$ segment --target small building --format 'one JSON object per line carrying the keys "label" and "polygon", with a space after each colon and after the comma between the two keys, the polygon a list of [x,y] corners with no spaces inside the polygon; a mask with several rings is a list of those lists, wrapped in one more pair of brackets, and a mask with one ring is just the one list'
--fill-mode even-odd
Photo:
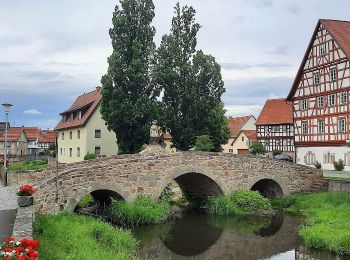
{"label": "small building", "polygon": [[40,131],[38,127],[26,127],[22,126],[22,128],[27,138],[28,142],[28,150],[27,154],[30,155],[37,155],[39,151],[38,140],[39,142],[39,133]]}
{"label": "small building", "polygon": [[236,117],[232,118],[228,118],[228,124],[230,131],[230,137],[227,143],[228,144],[222,145],[223,152],[226,153],[237,153],[233,151],[237,151],[233,146],[233,144],[235,140],[241,132],[243,130],[251,130],[255,131],[256,130],[255,123],[256,119],[253,115],[249,115],[249,116]]}
{"label": "small building", "polygon": [[282,98],[280,99],[271,99],[267,100],[256,122],[256,128],[257,140],[261,142],[269,153],[272,154],[272,151],[276,150],[281,151],[286,154],[294,158],[295,157],[294,150],[294,137],[293,114],[293,108],[291,102],[286,101],[286,100]]}
{"label": "small building", "polygon": [[88,153],[94,153],[99,156],[109,156],[118,154],[118,149],[116,135],[113,131],[108,130],[105,122],[102,118],[100,111],[101,93],[101,88],[97,87],[94,91],[79,96],[69,108],[60,114],[62,118],[55,129],[57,132],[58,156],[58,161],[62,163],[71,163],[84,160],[84,156]]}
{"label": "small building", "polygon": [[[11,127],[8,129],[7,138],[7,154],[11,156],[22,156],[27,155],[28,149],[28,140],[23,128],[21,127]],[[5,155],[5,134],[2,134],[0,138],[0,148],[1,146],[0,153],[1,155]]]}
{"label": "small building", "polygon": [[256,131],[254,130],[241,130],[240,132],[231,145],[231,149],[233,154],[248,154],[251,147],[251,144],[257,140],[256,137]]}
{"label": "small building", "polygon": [[48,129],[46,130],[40,130],[38,144],[39,152],[47,153],[48,150],[54,150],[56,146],[56,134],[55,130],[52,130]]}

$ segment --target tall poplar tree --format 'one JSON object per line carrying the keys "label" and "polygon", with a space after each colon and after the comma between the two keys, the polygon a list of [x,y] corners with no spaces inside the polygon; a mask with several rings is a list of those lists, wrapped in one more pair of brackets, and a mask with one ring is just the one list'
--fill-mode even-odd
{"label": "tall poplar tree", "polygon": [[172,24],[170,34],[163,36],[160,46],[157,52],[157,63],[155,71],[155,77],[158,84],[164,91],[163,99],[165,110],[166,125],[170,128],[173,139],[173,145],[180,150],[187,150],[193,147],[197,136],[205,135],[209,135],[213,141],[215,151],[221,150],[220,145],[226,143],[229,136],[229,132],[221,98],[222,94],[225,92],[224,85],[221,75],[221,70],[220,66],[212,55],[206,55],[201,51],[196,51],[197,41],[197,34],[200,28],[199,24],[195,22],[195,10],[191,7],[186,6],[181,8],[179,2],[175,7],[175,14],[172,20]]}
{"label": "tall poplar tree", "polygon": [[101,113],[109,129],[115,131],[119,148],[122,153],[133,153],[138,152],[143,144],[148,142],[149,136],[149,127],[154,115],[156,100],[159,92],[152,82],[152,66],[155,50],[155,45],[153,40],[155,33],[155,28],[150,25],[155,15],[153,0],[120,0],[120,7],[116,5],[112,20],[113,26],[109,31],[109,34],[112,41],[113,52],[108,59],[108,72],[101,78],[102,88],[102,94]]}

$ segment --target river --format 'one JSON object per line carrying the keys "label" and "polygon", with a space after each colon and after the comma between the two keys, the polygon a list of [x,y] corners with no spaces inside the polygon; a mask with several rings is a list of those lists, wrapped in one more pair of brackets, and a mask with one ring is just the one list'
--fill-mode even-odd
{"label": "river", "polygon": [[327,260],[334,259],[342,260],[347,258],[330,254],[326,252],[315,250],[309,250],[304,247],[298,235],[298,227],[302,222],[296,218],[288,215],[279,214],[272,217],[227,217],[211,216],[192,210],[188,210],[177,214],[171,220],[164,224],[140,226],[132,230],[135,236],[140,242],[138,250],[138,255],[143,259],[164,259],[169,260],[176,259],[189,259],[193,260],[202,259],[231,259],[243,260],[264,259],[283,260],[296,259],[300,260],[313,259]]}

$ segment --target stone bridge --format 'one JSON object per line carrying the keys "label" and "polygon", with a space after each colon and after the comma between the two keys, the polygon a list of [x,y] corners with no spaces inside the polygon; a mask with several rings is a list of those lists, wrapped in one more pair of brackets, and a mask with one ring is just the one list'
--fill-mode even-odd
{"label": "stone bridge", "polygon": [[312,168],[288,162],[277,161],[273,159],[246,155],[236,155],[220,153],[188,152],[181,152],[170,154],[157,153],[151,151],[143,154],[123,155],[70,164],[59,167],[58,172],[53,168],[49,168],[41,173],[34,183],[37,188],[35,195],[36,210],[47,213],[52,213],[64,210],[73,211],[80,200],[86,195],[90,193],[99,200],[107,196],[111,196],[128,201],[134,200],[138,194],[151,195],[155,200],[159,197],[167,185],[174,180],[178,183],[182,191],[189,195],[198,196],[215,196],[229,193],[234,190],[241,188],[257,190],[267,196],[276,196],[304,191],[308,190],[314,181],[318,180],[321,176],[320,172]]}

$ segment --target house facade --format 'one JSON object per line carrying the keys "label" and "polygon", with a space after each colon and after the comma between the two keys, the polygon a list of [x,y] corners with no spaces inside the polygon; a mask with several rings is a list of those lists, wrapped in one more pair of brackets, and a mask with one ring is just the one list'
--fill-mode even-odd
{"label": "house facade", "polygon": [[236,139],[243,129],[244,130],[251,130],[255,131],[255,122],[256,120],[254,116],[250,115],[248,116],[236,117],[232,118],[228,118],[228,124],[230,131],[230,137],[227,143],[228,144],[222,145],[223,152],[226,153],[238,153],[237,149],[233,147],[233,144]]}
{"label": "house facade", "polygon": [[45,130],[40,130],[38,144],[39,152],[41,152],[45,153],[49,150],[54,150],[56,145],[56,134],[55,130],[52,130],[49,129]]}
{"label": "house facade", "polygon": [[256,131],[254,130],[241,130],[237,137],[235,139],[232,143],[230,148],[232,152],[229,153],[238,154],[248,154],[251,147],[251,144],[257,140],[256,137]]}
{"label": "house facade", "polygon": [[292,102],[288,101],[284,99],[270,99],[266,101],[266,102],[256,122],[256,130],[257,140],[261,142],[264,146],[267,151],[271,154],[275,150],[281,151],[285,154],[287,154],[294,158],[295,157],[294,138],[293,110]]}
{"label": "house facade", "polygon": [[321,163],[323,169],[333,169],[333,161],[341,159],[345,161],[345,169],[350,170],[350,133],[349,129],[350,117],[349,97],[350,81],[350,69],[349,65],[350,51],[350,21],[319,20],[317,24],[287,99],[293,103],[295,136],[296,160],[299,164],[312,165],[317,162]]}
{"label": "house facade", "polygon": [[100,112],[101,93],[101,88],[97,87],[94,91],[79,96],[70,107],[70,108],[60,114],[62,118],[55,129],[57,132],[58,156],[58,161],[62,163],[71,163],[84,160],[84,156],[88,153],[94,153],[99,156],[107,156],[116,155],[118,152],[117,140],[114,132],[108,130]]}
{"label": "house facade", "polygon": [[[7,154],[11,156],[23,156],[28,154],[28,140],[24,131],[22,127],[12,127],[8,129],[7,140]],[[1,155],[5,155],[5,134],[2,134],[0,138],[0,153]]]}

